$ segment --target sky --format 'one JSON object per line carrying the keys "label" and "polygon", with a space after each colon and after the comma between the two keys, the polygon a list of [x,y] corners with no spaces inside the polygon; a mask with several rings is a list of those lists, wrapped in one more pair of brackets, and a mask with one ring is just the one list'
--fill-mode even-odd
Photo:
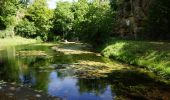
{"label": "sky", "polygon": [[59,1],[65,1],[72,2],[74,0],[47,0],[47,1],[49,8],[53,9],[56,8],[56,2]]}
{"label": "sky", "polygon": [[53,9],[56,8],[56,4],[57,0],[49,0],[47,1],[49,8]]}

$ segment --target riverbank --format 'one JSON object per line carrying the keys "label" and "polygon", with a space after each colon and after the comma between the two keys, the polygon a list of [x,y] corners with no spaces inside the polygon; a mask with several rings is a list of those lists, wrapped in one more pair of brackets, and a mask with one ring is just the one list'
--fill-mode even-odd
{"label": "riverbank", "polygon": [[114,39],[112,40],[104,46],[102,52],[101,52],[103,56],[111,58],[122,61],[129,64],[139,66],[137,67],[142,67],[146,68],[155,72],[159,75],[164,77],[165,78],[170,78],[170,43],[166,42],[153,42],[141,41],[123,40],[118,40]]}
{"label": "riverbank", "polygon": [[2,81],[0,81],[0,99],[3,100],[62,100],[59,98],[53,97],[47,94],[42,92],[43,91],[34,90],[30,88],[26,87],[23,85],[18,85],[14,83],[9,83]]}
{"label": "riverbank", "polygon": [[16,37],[10,38],[8,38],[0,39],[0,48],[2,48],[8,46],[15,46],[17,45],[30,44],[39,42],[35,39],[30,39],[24,38],[17,36]]}

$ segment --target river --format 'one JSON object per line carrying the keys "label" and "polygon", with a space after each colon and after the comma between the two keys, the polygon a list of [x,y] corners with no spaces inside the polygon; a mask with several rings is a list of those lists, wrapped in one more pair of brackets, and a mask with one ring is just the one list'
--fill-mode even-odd
{"label": "river", "polygon": [[142,68],[135,68],[135,66],[131,66],[115,61],[102,57],[100,54],[91,52],[84,44],[78,43],[58,44],[46,43],[44,44],[35,44],[18,46],[8,47],[0,51],[0,80],[11,83],[21,84],[27,87],[46,93],[51,96],[58,97],[67,100],[120,100],[140,100],[138,99],[147,100],[158,100],[156,99],[165,100],[170,100],[170,88],[167,82],[162,79],[153,73],[146,70]]}

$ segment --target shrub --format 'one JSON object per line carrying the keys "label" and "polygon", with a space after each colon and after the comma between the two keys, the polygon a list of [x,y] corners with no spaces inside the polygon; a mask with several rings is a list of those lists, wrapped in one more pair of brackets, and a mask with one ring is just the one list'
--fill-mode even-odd
{"label": "shrub", "polygon": [[35,26],[33,22],[29,22],[28,20],[24,20],[22,21],[15,27],[15,31],[17,35],[19,35],[23,37],[29,37],[34,38],[36,35],[37,28]]}
{"label": "shrub", "polygon": [[13,37],[14,36],[14,32],[12,30],[8,29],[0,31],[0,38]]}

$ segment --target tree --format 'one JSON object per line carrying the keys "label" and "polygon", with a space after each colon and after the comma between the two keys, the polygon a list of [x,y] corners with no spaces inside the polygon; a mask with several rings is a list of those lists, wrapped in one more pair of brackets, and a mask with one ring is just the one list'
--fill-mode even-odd
{"label": "tree", "polygon": [[4,37],[11,36],[13,37],[14,35],[14,31],[13,33],[14,27],[16,24],[16,14],[19,7],[19,0],[0,0],[0,30],[2,30],[4,31],[0,33],[0,37]]}
{"label": "tree", "polygon": [[78,2],[74,2],[72,9],[72,10],[74,14],[74,16],[73,29],[76,35],[77,38],[79,36],[81,31],[81,27],[80,27],[82,22],[85,21],[85,16],[87,13],[89,8],[89,4],[88,4],[87,0],[78,0]]}
{"label": "tree", "polygon": [[92,44],[94,47],[98,45],[99,44],[104,43],[110,35],[110,34],[112,31],[113,26],[115,22],[115,14],[111,8],[110,9],[110,5],[108,1],[100,1],[96,0],[92,2],[89,5],[88,13],[85,16],[85,20],[81,23],[81,27],[82,31],[81,32],[81,36],[80,38],[84,41]]}
{"label": "tree", "polygon": [[37,36],[40,36],[43,40],[47,40],[49,31],[50,31],[51,26],[52,22],[51,19],[53,15],[52,11],[48,8],[46,1],[47,0],[35,0],[33,4],[28,7],[27,13],[25,17],[27,19],[31,22],[34,22],[37,28]]}
{"label": "tree", "polygon": [[37,29],[35,26],[36,25],[32,22],[30,22],[26,19],[22,20],[15,28],[15,32],[18,33],[16,34],[21,36],[24,37],[31,38],[35,38]]}
{"label": "tree", "polygon": [[57,3],[57,7],[55,10],[54,27],[54,32],[61,36],[63,36],[67,39],[69,35],[72,38],[78,37],[83,41],[91,43],[95,45],[99,43],[103,43],[107,38],[110,34],[108,34],[112,31],[113,25],[115,21],[115,14],[111,8],[110,6],[110,2],[108,1],[101,1],[97,0],[91,1],[90,2],[86,0],[80,0],[77,2],[72,3],[74,4],[67,2],[59,2]]}
{"label": "tree", "polygon": [[13,20],[13,17],[17,15],[16,14],[18,7],[19,3],[18,0],[1,0],[0,3],[1,7],[0,5],[0,21],[2,26],[0,26],[1,27],[5,27],[3,26],[8,27],[12,24]]}
{"label": "tree", "polygon": [[54,33],[58,35],[63,36],[63,38],[68,37],[66,36],[70,33],[72,33],[72,27],[74,19],[74,15],[71,9],[72,5],[71,3],[67,2],[58,2],[57,5],[57,7],[54,12],[54,19],[53,26],[54,24],[53,31]]}

